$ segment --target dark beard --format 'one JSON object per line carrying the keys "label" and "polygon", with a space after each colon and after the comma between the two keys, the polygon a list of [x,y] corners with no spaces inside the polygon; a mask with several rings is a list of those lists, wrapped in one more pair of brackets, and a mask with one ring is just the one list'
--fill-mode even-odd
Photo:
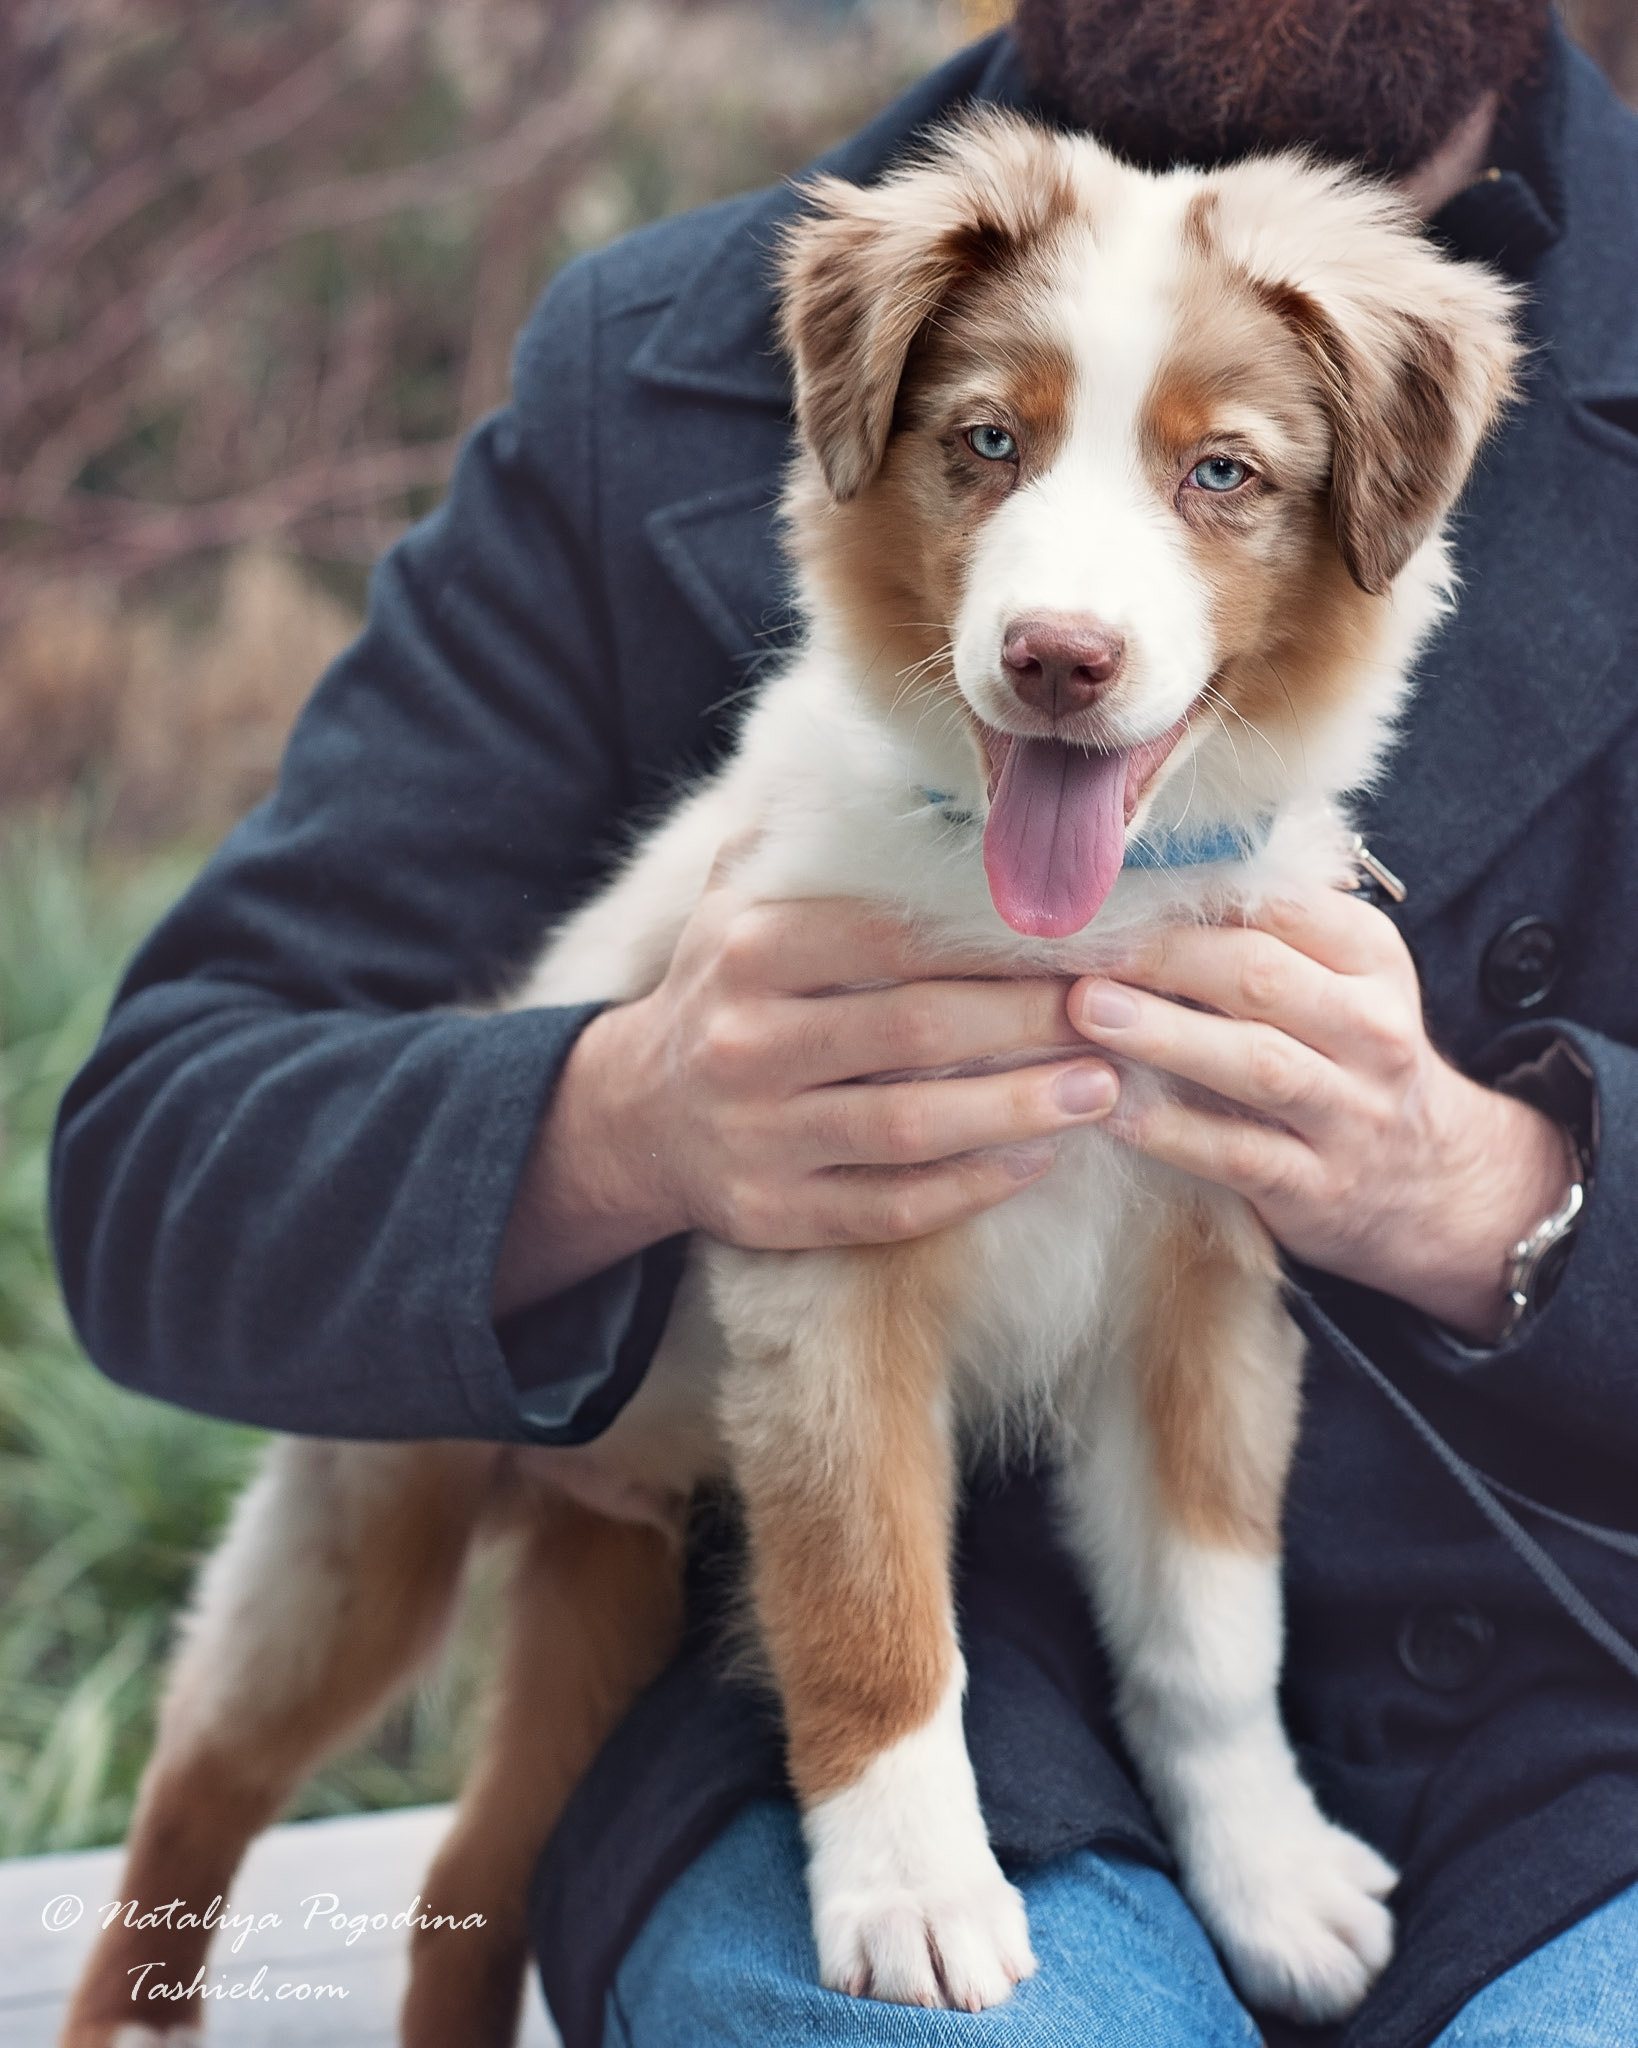
{"label": "dark beard", "polygon": [[1509,103],[1539,67],[1549,19],[1549,0],[1019,0],[1014,27],[1026,74],[1041,104],[1067,124],[1088,130],[1129,161],[1155,170],[1179,161],[1209,167],[1261,150],[1306,144],[1333,159],[1360,161],[1378,172],[1407,171],[1426,160],[1487,90]]}

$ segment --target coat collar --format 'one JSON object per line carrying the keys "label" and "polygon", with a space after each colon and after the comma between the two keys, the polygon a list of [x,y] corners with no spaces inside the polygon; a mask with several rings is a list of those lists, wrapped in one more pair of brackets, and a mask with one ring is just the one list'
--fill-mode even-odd
{"label": "coat collar", "polygon": [[[785,410],[789,403],[789,379],[775,340],[771,260],[780,228],[803,208],[800,184],[793,181],[753,196],[744,207],[732,209],[724,229],[693,275],[648,333],[629,363],[630,372],[648,384]],[[867,184],[927,128],[969,103],[1025,105],[1027,100],[1010,38],[1000,32],[959,52],[857,134],[812,164],[807,175],[828,174]]]}
{"label": "coat collar", "polygon": [[1534,336],[1551,347],[1571,393],[1583,400],[1638,390],[1638,214],[1638,126],[1591,63],[1554,22],[1541,85],[1498,136],[1493,167],[1436,218],[1431,231],[1461,256],[1493,263],[1531,288]]}

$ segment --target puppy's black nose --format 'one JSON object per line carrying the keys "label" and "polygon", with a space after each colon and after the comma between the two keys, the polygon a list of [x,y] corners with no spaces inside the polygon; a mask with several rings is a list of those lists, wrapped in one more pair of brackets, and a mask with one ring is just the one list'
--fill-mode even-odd
{"label": "puppy's black nose", "polygon": [[1002,664],[1019,699],[1057,721],[1088,707],[1118,679],[1124,659],[1124,639],[1093,616],[1084,614],[1047,614],[1015,619],[1003,634]]}

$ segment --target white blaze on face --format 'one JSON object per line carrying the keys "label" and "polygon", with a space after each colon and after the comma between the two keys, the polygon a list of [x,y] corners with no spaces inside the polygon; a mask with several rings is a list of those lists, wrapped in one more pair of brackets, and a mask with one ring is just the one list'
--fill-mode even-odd
{"label": "white blaze on face", "polygon": [[1124,746],[1152,738],[1173,725],[1210,678],[1214,657],[1207,591],[1188,554],[1185,529],[1170,497],[1146,467],[1138,439],[1143,409],[1175,332],[1182,254],[1182,214],[1199,181],[1186,175],[1125,185],[1117,208],[1067,242],[1052,307],[1078,370],[1069,430],[1050,470],[1016,489],[989,521],[974,550],[954,636],[956,681],[979,718],[1003,730],[1040,729],[1039,718],[1024,714],[1002,667],[1003,636],[1012,620],[1056,612],[1093,616],[1126,640],[1122,677],[1107,703],[1106,743]]}

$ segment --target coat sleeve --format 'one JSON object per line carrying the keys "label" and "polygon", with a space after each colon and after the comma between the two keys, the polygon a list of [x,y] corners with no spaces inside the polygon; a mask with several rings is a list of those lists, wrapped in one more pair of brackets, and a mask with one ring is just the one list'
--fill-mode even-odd
{"label": "coat sleeve", "polygon": [[589,387],[595,335],[596,265],[582,262],[561,274],[528,332],[528,376],[512,406],[478,428],[462,453],[446,505],[399,544],[375,574],[364,633],[327,673],[293,733],[275,795],[238,828],[130,966],[96,1052],[64,1098],[54,1147],[51,1221],[70,1312],[94,1361],[124,1385],[216,1415],[297,1432],[364,1438],[475,1436],[570,1440],[604,1423],[637,1376],[664,1315],[677,1249],[634,1260],[495,1332],[487,1309],[493,1266],[533,1127],[589,1008],[483,1014],[556,917],[595,882],[628,801],[624,734],[599,571],[597,481]]}

